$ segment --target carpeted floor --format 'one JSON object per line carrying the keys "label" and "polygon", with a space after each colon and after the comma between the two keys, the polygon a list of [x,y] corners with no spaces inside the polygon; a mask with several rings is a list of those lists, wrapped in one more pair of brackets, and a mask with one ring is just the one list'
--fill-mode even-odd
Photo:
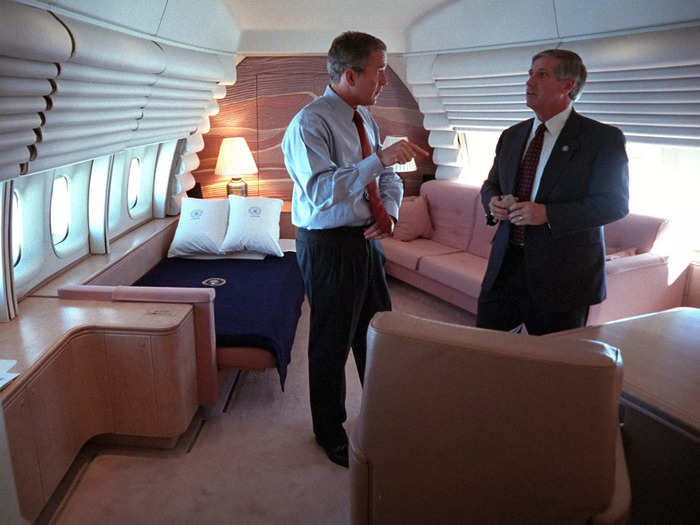
{"label": "carpeted floor", "polygon": [[[278,375],[274,371],[242,373],[227,410],[207,419],[191,451],[187,453],[180,447],[174,451],[123,449],[103,450],[83,467],[49,522],[64,525],[97,524],[306,524],[346,524],[349,518],[349,471],[331,463],[313,439],[308,400],[306,347],[308,339],[308,307],[305,303],[296,336],[285,392],[280,392]],[[390,280],[394,310],[443,321],[474,325],[474,316],[398,281]],[[348,430],[359,409],[361,390],[354,363],[351,357],[346,365]]]}

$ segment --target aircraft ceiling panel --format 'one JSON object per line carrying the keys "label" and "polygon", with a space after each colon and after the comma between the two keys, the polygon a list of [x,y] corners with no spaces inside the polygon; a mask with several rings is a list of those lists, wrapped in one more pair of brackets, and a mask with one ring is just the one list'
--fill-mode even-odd
{"label": "aircraft ceiling panel", "polygon": [[237,21],[231,12],[221,0],[198,0],[194,3],[190,0],[169,0],[156,36],[173,41],[185,43],[226,53],[235,53],[237,50],[241,32]]}
{"label": "aircraft ceiling panel", "polygon": [[89,2],[82,0],[54,0],[49,3],[67,10],[148,34],[155,34],[158,29],[165,7],[167,0],[122,0],[118,1],[108,0],[93,0]]}
{"label": "aircraft ceiling panel", "polygon": [[633,29],[692,21],[700,22],[700,2],[696,0],[666,0],[662,2],[648,1],[642,3],[638,0],[618,0],[614,2],[572,2],[568,0],[554,0],[557,16],[558,26],[561,36],[565,37]]}

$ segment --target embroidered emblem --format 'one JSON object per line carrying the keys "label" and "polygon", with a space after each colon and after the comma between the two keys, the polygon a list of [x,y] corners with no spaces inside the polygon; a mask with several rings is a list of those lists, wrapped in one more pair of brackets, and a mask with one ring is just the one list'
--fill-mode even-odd
{"label": "embroidered emblem", "polygon": [[258,206],[252,206],[248,208],[248,212],[251,217],[260,217],[262,213],[262,208]]}
{"label": "embroidered emblem", "polygon": [[218,277],[211,277],[202,281],[201,284],[205,286],[217,287],[226,284],[226,279]]}
{"label": "embroidered emblem", "polygon": [[190,214],[191,219],[199,219],[202,215],[203,213],[203,209],[195,209],[191,211]]}
{"label": "embroidered emblem", "polygon": [[564,153],[565,152],[569,151],[569,146],[567,145],[563,145],[561,149]]}

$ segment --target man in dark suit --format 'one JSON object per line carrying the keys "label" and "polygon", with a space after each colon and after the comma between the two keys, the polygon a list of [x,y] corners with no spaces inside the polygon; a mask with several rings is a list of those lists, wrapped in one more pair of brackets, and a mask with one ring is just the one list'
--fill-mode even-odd
{"label": "man in dark suit", "polygon": [[488,224],[498,225],[478,303],[477,327],[517,331],[524,324],[530,334],[540,335],[585,325],[590,305],[605,300],[605,259],[603,225],[624,217],[628,212],[628,171],[624,137],[619,129],[579,115],[571,104],[585,83],[586,69],[578,55],[570,51],[554,49],[541,52],[533,57],[526,88],[527,105],[535,112],[535,117],[504,130],[497,144],[494,164],[481,190],[482,202],[486,211]]}

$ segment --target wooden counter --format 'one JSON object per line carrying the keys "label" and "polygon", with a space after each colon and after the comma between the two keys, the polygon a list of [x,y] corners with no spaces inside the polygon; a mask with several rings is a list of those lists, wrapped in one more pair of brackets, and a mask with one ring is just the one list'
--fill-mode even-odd
{"label": "wooden counter", "polygon": [[170,438],[178,436],[185,431],[198,407],[192,305],[185,304],[137,303],[63,300],[51,298],[28,298],[20,303],[20,317],[2,325],[0,332],[0,357],[18,361],[10,371],[21,373],[1,393],[8,440],[21,512],[31,522],[37,517],[86,441],[99,434],[115,434]]}

